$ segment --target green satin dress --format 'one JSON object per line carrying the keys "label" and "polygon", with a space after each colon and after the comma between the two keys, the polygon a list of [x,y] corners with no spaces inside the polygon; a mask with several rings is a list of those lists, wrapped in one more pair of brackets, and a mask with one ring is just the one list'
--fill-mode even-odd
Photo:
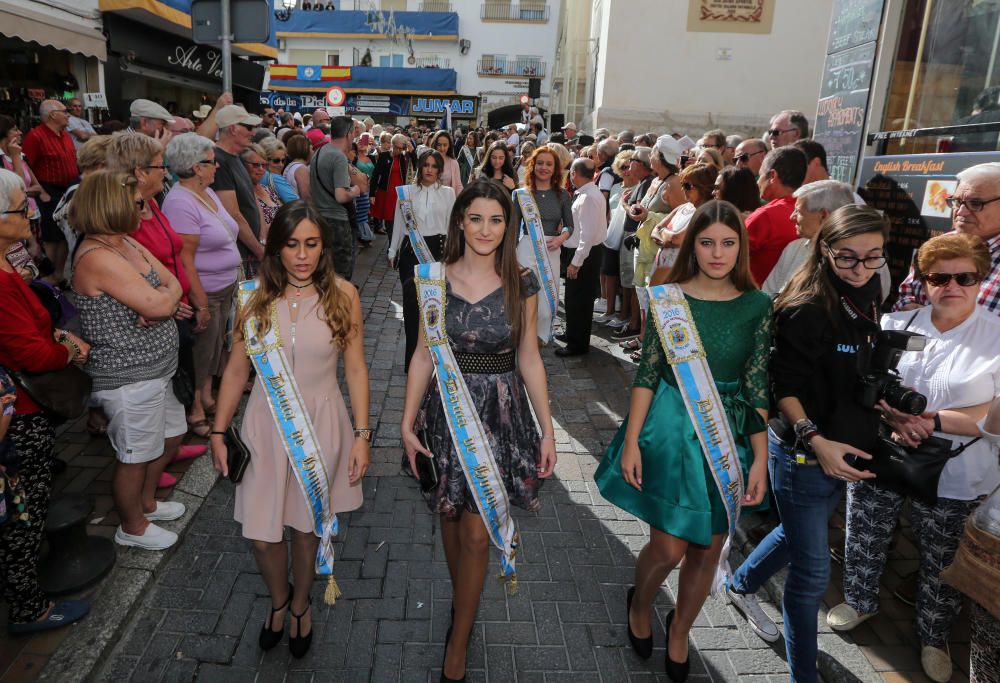
{"label": "green satin dress", "polygon": [[[632,386],[652,390],[655,395],[638,441],[642,459],[642,492],[635,489],[622,478],[620,464],[628,418],[622,423],[594,476],[605,499],[664,532],[699,545],[710,545],[712,535],[728,533],[727,513],[679,391],[652,320],[647,326],[640,364]],[[705,301],[686,296],[732,430],[745,478],[753,457],[749,436],[766,430],[766,424],[756,409],[768,409],[767,363],[771,342],[771,298],[759,290],[751,290],[730,301]],[[766,508],[766,501],[753,510]]]}

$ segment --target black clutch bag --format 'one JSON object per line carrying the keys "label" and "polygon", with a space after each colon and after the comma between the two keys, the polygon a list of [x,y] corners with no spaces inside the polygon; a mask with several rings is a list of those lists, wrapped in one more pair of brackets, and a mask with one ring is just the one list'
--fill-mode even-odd
{"label": "black clutch bag", "polygon": [[[439,474],[436,460],[423,454],[418,452],[415,458],[417,478],[422,492],[429,493],[437,487],[439,480]],[[427,448],[426,440],[422,431],[420,437],[422,445]]]}
{"label": "black clutch bag", "polygon": [[855,464],[856,468],[867,470],[878,475],[872,482],[878,486],[921,501],[929,505],[936,505],[937,493],[941,473],[950,459],[956,457],[980,438],[974,439],[955,449],[951,440],[932,436],[926,439],[916,448],[909,448],[885,436],[881,436],[870,461],[858,459]]}
{"label": "black clutch bag", "polygon": [[235,425],[230,425],[227,429],[223,438],[227,449],[228,477],[232,483],[236,484],[240,483],[250,462],[250,451],[242,439]]}

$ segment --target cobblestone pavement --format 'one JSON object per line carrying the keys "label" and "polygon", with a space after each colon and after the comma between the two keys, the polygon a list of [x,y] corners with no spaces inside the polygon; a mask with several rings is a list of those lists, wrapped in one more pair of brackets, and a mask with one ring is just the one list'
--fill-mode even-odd
{"label": "cobblestone pavement", "polygon": [[[284,643],[265,655],[255,642],[270,603],[246,541],[233,519],[233,485],[219,480],[189,525],[179,547],[156,572],[151,588],[141,599],[112,654],[107,657],[95,679],[110,681],[413,681],[438,681],[451,594],[436,517],[428,511],[411,479],[399,475],[399,425],[403,408],[402,325],[397,274],[386,267],[381,250],[362,252],[358,278],[366,321],[366,351],[370,367],[373,424],[378,425],[371,468],[364,484],[365,506],[341,518],[336,571],[344,596],[332,607],[323,606],[321,584],[313,591],[314,642],[308,657],[293,661]],[[625,630],[625,593],[633,578],[634,557],[647,538],[647,526],[604,501],[591,480],[599,458],[627,410],[628,388],[634,367],[614,344],[598,338],[589,356],[564,360],[543,349],[554,413],[559,460],[555,477],[543,486],[541,511],[515,514],[522,541],[519,563],[520,593],[507,597],[498,583],[488,578],[469,651],[469,680],[500,682],[665,681],[662,620],[675,600],[676,572],[656,600],[655,655],[646,663],[631,653]],[[710,597],[692,631],[692,681],[787,681],[783,642],[770,646],[758,639],[726,603]],[[864,625],[868,646],[886,659],[871,680],[920,680],[918,655],[906,624],[913,612],[897,602],[889,618]],[[824,630],[828,650],[867,663],[855,644]],[[34,680],[33,675],[8,679],[0,666],[0,680]],[[764,608],[777,620],[781,616],[767,603]],[[489,568],[496,570],[495,550]]]}

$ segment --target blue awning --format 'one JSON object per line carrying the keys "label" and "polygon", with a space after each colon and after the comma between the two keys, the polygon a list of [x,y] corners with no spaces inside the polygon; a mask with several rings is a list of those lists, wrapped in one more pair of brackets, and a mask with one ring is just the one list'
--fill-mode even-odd
{"label": "blue awning", "polygon": [[294,80],[272,80],[268,86],[270,90],[279,92],[324,93],[333,85],[342,88],[349,93],[389,94],[402,95],[451,95],[457,92],[457,72],[452,69],[384,67],[369,67],[351,66],[350,71],[350,79],[326,82]]}
{"label": "blue awning", "polygon": [[[386,38],[384,34],[376,33],[368,24],[369,13],[355,10],[313,11],[295,10],[287,21],[278,23],[277,28],[279,38],[300,37],[352,38]],[[459,37],[459,18],[456,12],[394,12],[394,17],[397,28],[407,28],[413,31],[412,39],[417,40],[441,40],[456,41]],[[384,17],[388,17],[388,13],[383,12]]]}

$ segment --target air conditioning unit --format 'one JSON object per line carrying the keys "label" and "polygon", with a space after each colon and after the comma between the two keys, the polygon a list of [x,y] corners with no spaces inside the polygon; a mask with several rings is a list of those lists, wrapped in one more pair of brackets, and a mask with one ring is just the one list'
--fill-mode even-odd
{"label": "air conditioning unit", "polygon": [[460,52],[463,55],[467,55],[471,47],[471,41],[467,39],[461,39],[459,42]]}

